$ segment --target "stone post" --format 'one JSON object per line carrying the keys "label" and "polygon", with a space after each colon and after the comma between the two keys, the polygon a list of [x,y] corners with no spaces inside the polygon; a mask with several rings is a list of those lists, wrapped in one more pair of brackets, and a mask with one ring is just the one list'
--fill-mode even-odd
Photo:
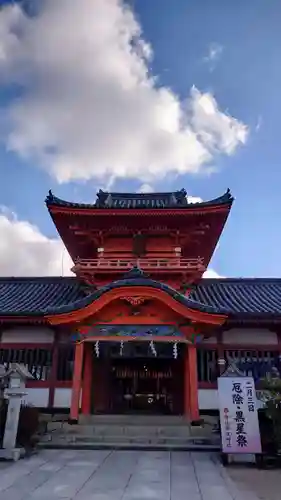
{"label": "stone post", "polygon": [[0,457],[9,460],[18,460],[21,455],[21,450],[16,447],[16,440],[17,436],[20,412],[23,397],[27,394],[25,387],[26,381],[28,379],[33,378],[23,365],[12,363],[10,370],[5,375],[8,381],[8,386],[4,392],[4,397],[9,401],[3,441],[3,447],[0,451]]}

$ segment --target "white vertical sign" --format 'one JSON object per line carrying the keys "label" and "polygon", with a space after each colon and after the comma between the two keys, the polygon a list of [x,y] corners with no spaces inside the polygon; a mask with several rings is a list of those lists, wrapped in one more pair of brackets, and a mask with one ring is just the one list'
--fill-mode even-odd
{"label": "white vertical sign", "polygon": [[222,451],[225,453],[261,453],[261,449],[260,434],[258,418],[256,398],[255,385],[252,377],[223,376],[218,378],[218,390],[220,414],[220,420],[222,440]]}

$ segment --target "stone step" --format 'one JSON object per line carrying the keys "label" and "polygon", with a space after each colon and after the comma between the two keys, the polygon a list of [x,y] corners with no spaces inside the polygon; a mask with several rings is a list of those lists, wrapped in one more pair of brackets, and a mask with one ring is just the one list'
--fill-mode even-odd
{"label": "stone step", "polygon": [[166,426],[177,426],[181,425],[185,426],[190,424],[184,416],[156,415],[79,415],[79,424],[86,425],[119,425],[126,426],[124,425],[139,426],[149,426],[153,425],[157,426],[161,425]]}
{"label": "stone step", "polygon": [[94,441],[90,442],[82,443],[78,441],[69,443],[64,441],[52,441],[48,442],[39,442],[38,448],[45,449],[72,449],[83,450],[100,449],[135,450],[165,451],[204,451],[202,452],[211,451],[219,452],[221,449],[220,444],[211,444],[206,443],[202,444],[198,444],[191,441],[185,444],[176,443],[135,443],[137,442],[126,443],[122,442],[118,443],[114,443],[108,442],[98,443]]}
{"label": "stone step", "polygon": [[89,416],[80,416],[79,424],[71,425],[66,422],[52,422],[48,424],[48,432],[40,438],[39,447],[49,448],[100,449],[106,448],[123,449],[190,450],[202,449],[209,450],[220,450],[220,442],[217,436],[211,434],[211,426],[201,427],[192,427],[184,417],[164,416],[122,415],[93,415]]}
{"label": "stone step", "polygon": [[174,426],[135,426],[101,425],[73,425],[65,424],[62,426],[54,424],[48,424],[48,431],[51,432],[67,434],[95,435],[100,436],[112,435],[145,436],[149,435],[152,436],[171,436],[186,437],[190,436],[190,426],[182,426],[178,427]]}
{"label": "stone step", "polygon": [[83,445],[84,444],[91,444],[95,445],[104,444],[118,445],[122,443],[125,444],[151,444],[155,445],[188,446],[189,444],[196,445],[215,445],[219,444],[219,439],[210,439],[199,437],[188,438],[176,437],[143,436],[134,436],[134,437],[123,435],[96,436],[90,435],[48,434],[41,437],[40,443],[65,443],[72,444],[74,443]]}
{"label": "stone step", "polygon": [[157,436],[140,436],[112,435],[104,436],[82,435],[77,434],[73,435],[67,434],[46,434],[41,437],[41,442],[59,441],[74,442],[94,442],[101,443],[109,441],[112,442],[129,442],[127,443],[136,442],[146,442],[165,443],[169,442],[174,443],[181,443],[185,444],[191,442],[198,444],[211,443],[218,442],[218,439],[212,439],[199,437],[191,437],[185,438],[173,436],[167,436],[163,437]]}

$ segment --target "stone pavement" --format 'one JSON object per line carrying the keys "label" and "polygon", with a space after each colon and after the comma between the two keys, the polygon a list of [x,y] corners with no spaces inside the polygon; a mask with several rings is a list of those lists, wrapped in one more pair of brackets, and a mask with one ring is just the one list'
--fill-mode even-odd
{"label": "stone pavement", "polygon": [[50,450],[42,450],[39,454],[16,463],[0,463],[0,500],[54,500],[58,499],[87,500],[228,500],[255,500],[258,498],[248,493],[245,497],[234,485],[223,468],[216,462],[215,455],[206,453],[135,451],[112,451],[94,450],[86,451],[68,450],[64,451]]}
{"label": "stone pavement", "polygon": [[254,468],[235,466],[227,468],[228,473],[234,482],[245,491],[254,491],[260,500],[280,500],[281,496],[281,469],[273,469],[261,470]]}

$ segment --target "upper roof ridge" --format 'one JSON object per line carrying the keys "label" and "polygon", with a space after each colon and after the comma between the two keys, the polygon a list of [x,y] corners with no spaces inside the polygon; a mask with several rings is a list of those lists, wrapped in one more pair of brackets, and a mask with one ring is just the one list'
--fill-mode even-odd
{"label": "upper roof ridge", "polygon": [[184,208],[193,209],[197,207],[201,208],[218,205],[228,205],[232,203],[234,199],[231,194],[229,189],[221,196],[212,200],[193,203],[188,201],[186,189],[182,188],[181,190],[177,190],[165,192],[143,193],[131,193],[107,192],[100,189],[97,194],[96,202],[92,203],[82,203],[70,202],[57,197],[50,190],[45,200],[47,207],[58,206],[82,209],[109,208],[126,209],[143,209]]}

